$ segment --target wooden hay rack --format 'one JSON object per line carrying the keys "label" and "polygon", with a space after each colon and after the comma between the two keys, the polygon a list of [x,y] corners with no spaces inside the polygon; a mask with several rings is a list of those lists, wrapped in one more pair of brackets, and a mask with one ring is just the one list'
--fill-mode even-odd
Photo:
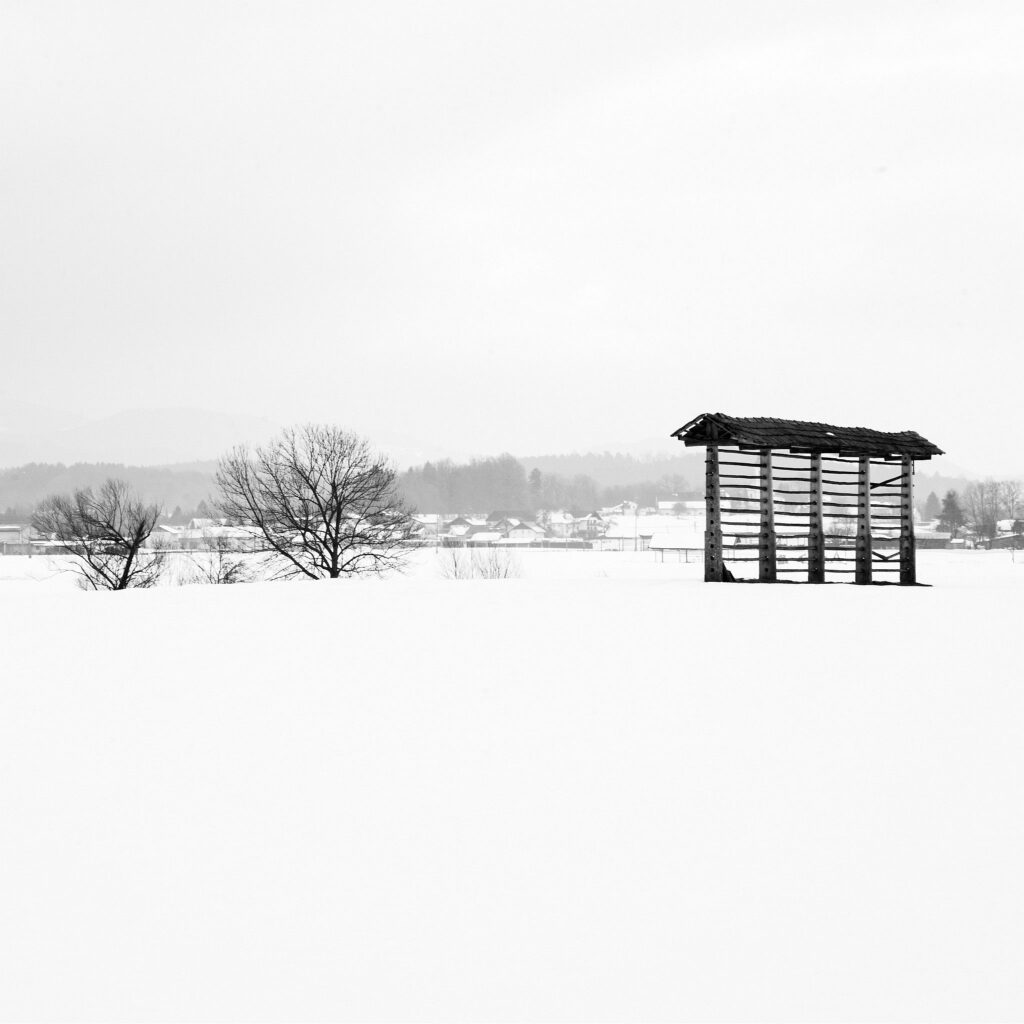
{"label": "wooden hay rack", "polygon": [[895,433],[792,420],[734,417],[719,413],[704,413],[672,433],[687,446],[706,447],[706,485],[705,580],[713,583],[736,578],[726,563],[734,563],[741,574],[743,563],[757,563],[757,582],[800,581],[822,583],[852,576],[855,583],[892,582],[916,585],[913,495],[914,462],[945,453],[912,430]]}

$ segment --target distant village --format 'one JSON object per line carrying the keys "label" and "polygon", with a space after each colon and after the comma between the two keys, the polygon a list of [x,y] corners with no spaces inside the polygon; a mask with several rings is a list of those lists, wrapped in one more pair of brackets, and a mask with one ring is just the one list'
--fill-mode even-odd
{"label": "distant village", "polygon": [[[413,513],[396,515],[394,542],[411,547],[494,548],[534,548],[652,552],[658,557],[696,558],[703,549],[706,518],[703,483],[693,486],[694,467],[677,457],[650,461],[605,452],[599,455],[549,457],[542,472],[507,454],[456,464],[446,460],[407,469],[396,477],[400,507]],[[1015,480],[963,481],[960,489],[916,490],[914,514],[915,541],[918,548],[1024,548],[1024,488]],[[164,509],[146,543],[148,548],[188,551],[214,547],[256,551],[264,544],[259,531],[239,519],[227,520],[212,496],[214,481],[209,473],[117,467],[118,475],[130,474],[138,492],[160,495]],[[0,514],[0,554],[52,553],[56,540],[32,532],[33,511],[44,494],[93,483],[95,467],[33,464],[4,472],[5,508]],[[782,512],[776,530],[780,537],[792,532]],[[785,507],[798,512],[805,509],[793,494]],[[844,537],[845,525],[830,525],[828,534]],[[733,496],[747,504],[758,492],[754,490]],[[877,528],[877,540],[886,544],[887,532]]]}
{"label": "distant village", "polygon": [[[670,498],[645,507],[628,500],[582,514],[564,510],[497,510],[487,514],[415,513],[399,528],[403,544],[413,547],[486,548],[533,548],[649,552],[658,557],[697,557],[703,549],[706,514],[705,500]],[[260,551],[261,542],[258,530],[211,515],[191,518],[186,523],[160,522],[155,526],[146,547],[171,551],[197,551],[218,548],[245,551]],[[987,537],[964,521],[951,530],[941,517],[927,518],[915,507],[915,540],[918,548],[985,549],[998,548],[1024,549],[1024,523],[1019,519],[997,519]],[[0,555],[56,554],[54,540],[36,535],[28,524],[0,523]],[[842,536],[842,528],[836,527],[833,534]],[[783,526],[779,531],[783,539],[787,530]]]}

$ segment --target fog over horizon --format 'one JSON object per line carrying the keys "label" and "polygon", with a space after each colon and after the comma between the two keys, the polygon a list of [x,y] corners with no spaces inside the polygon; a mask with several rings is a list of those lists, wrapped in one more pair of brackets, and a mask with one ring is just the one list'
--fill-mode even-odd
{"label": "fog over horizon", "polygon": [[[95,419],[68,412],[56,413],[31,405],[8,403],[0,420],[0,473],[31,463],[116,465],[211,470],[218,459],[237,445],[261,445],[278,434],[287,425],[264,417],[226,414],[192,408],[126,410]],[[688,448],[670,434],[626,439],[607,439],[585,446],[556,450],[477,450],[433,444],[429,439],[397,434],[365,434],[355,425],[338,421],[334,424],[362,434],[401,471],[446,459],[457,464],[509,454],[532,465],[538,459],[610,454],[656,463],[685,457],[693,484],[702,484],[703,477],[696,465],[704,460],[704,448]],[[947,456],[919,462],[917,474],[977,478],[985,476]],[[1000,474],[1005,477],[1024,476],[1015,470]]]}
{"label": "fog over horizon", "polygon": [[947,451],[949,464],[976,475],[1024,475],[1020,284],[1024,277],[1024,202],[1021,195],[1024,9],[1010,3],[520,4],[444,4],[5,4],[0,14],[6,56],[0,67],[0,338],[0,453],[71,451],[91,439],[83,424],[105,421],[122,450],[180,455],[209,439],[212,458],[224,447],[218,429],[196,437],[175,410],[208,410],[230,436],[236,424],[328,421],[363,433],[402,463],[425,457],[579,452],[653,443],[705,410],[918,431]]}

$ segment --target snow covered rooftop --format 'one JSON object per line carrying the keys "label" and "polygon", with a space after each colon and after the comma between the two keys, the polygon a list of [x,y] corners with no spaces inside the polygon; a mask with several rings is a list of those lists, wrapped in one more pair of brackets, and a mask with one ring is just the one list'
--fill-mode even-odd
{"label": "snow covered rooftop", "polygon": [[824,423],[761,417],[737,417],[719,413],[703,413],[670,435],[684,441],[687,446],[713,444],[732,444],[775,449],[792,449],[801,451],[861,454],[884,456],[890,454],[907,455],[915,459],[927,459],[944,453],[941,449],[914,431],[886,432],[860,427],[842,427]]}

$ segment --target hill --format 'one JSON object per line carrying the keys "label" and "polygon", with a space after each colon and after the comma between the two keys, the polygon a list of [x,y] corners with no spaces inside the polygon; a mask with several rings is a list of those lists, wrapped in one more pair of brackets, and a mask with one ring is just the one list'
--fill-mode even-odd
{"label": "hill", "polygon": [[108,462],[104,463],[46,464],[36,463],[0,470],[0,515],[9,520],[21,521],[27,519],[36,503],[51,494],[69,492],[79,487],[96,486],[109,477],[124,479],[148,502],[157,502],[169,513],[178,507],[184,510],[193,510],[203,501],[209,499],[214,490],[213,466],[210,462],[198,465],[208,468],[136,466]]}

